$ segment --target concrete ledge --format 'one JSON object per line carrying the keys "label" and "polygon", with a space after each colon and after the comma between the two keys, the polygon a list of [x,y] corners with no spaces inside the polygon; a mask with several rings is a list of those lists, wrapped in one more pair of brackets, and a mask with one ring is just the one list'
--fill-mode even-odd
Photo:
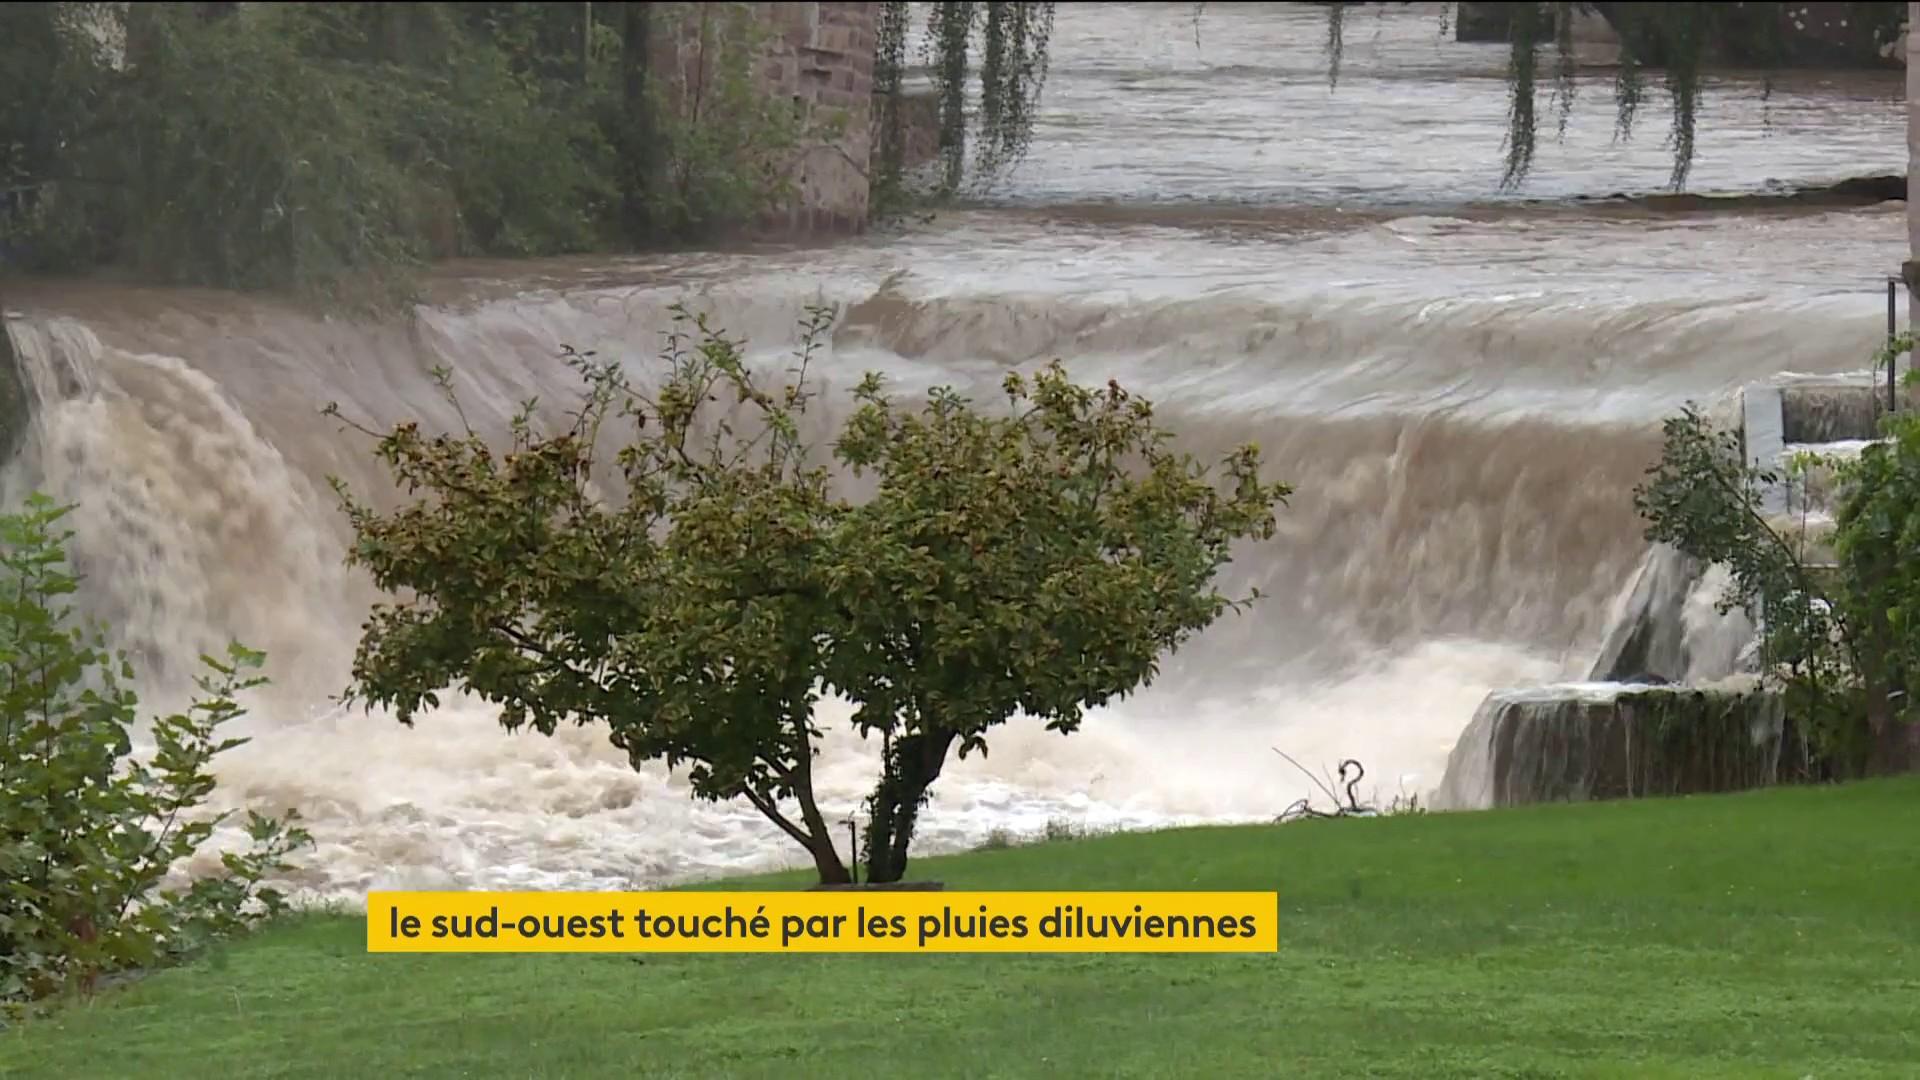
{"label": "concrete ledge", "polygon": [[1880,420],[1887,413],[1886,386],[1854,382],[1784,386],[1779,389],[1779,430],[1783,442],[1792,444],[1823,443],[1877,438],[1880,432]]}
{"label": "concrete ledge", "polygon": [[1760,688],[1753,679],[1735,678],[1714,685],[1687,687],[1587,683],[1495,692],[1484,701],[1450,756],[1435,806],[1444,809],[1481,809],[1522,804],[1732,791],[1769,785],[1804,774],[1812,766],[1777,693]]}

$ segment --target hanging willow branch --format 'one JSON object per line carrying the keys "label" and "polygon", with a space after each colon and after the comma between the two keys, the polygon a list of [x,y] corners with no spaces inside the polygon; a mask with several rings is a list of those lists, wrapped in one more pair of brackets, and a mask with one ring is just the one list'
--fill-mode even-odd
{"label": "hanging willow branch", "polygon": [[[961,1],[929,4],[920,56],[932,80],[938,113],[936,195],[952,196],[967,180],[970,148],[973,179],[983,184],[993,180],[1029,152],[1033,121],[1046,77],[1055,3]],[[888,205],[896,201],[904,185],[906,143],[902,106],[911,5],[895,0],[879,5],[874,83],[881,123],[876,170]],[[973,100],[976,52],[979,60],[977,108],[968,108]]]}
{"label": "hanging willow branch", "polygon": [[1676,191],[1683,188],[1692,166],[1695,153],[1695,123],[1698,98],[1700,53],[1704,36],[1700,25],[1703,15],[1698,4],[1673,4],[1668,29],[1669,54],[1667,59],[1666,82],[1672,101],[1673,115],[1671,133],[1674,157],[1671,185]]}
{"label": "hanging willow branch", "polygon": [[[1551,35],[1556,55],[1552,96],[1559,137],[1564,138],[1576,91],[1572,32],[1575,16],[1603,14],[1622,40],[1621,55],[1614,82],[1616,140],[1630,139],[1643,98],[1643,70],[1650,66],[1664,68],[1664,84],[1673,105],[1670,134],[1673,162],[1669,183],[1677,190],[1685,187],[1696,155],[1695,132],[1703,69],[1707,58],[1765,71],[1786,63],[1789,53],[1788,29],[1795,15],[1785,3],[1530,3],[1483,4],[1498,9],[1509,31],[1509,118],[1503,187],[1511,188],[1523,183],[1533,163],[1538,119],[1535,101],[1539,73],[1536,55]],[[1890,40],[1903,17],[1905,5],[1894,3],[1851,4],[1852,16],[1874,30],[1874,40]],[[1329,84],[1338,84],[1344,4],[1329,4],[1327,15]],[[1442,34],[1456,17],[1451,5],[1441,5]],[[1762,94],[1772,90],[1768,79]]]}
{"label": "hanging willow branch", "polygon": [[1336,3],[1329,6],[1328,10],[1326,50],[1327,54],[1329,90],[1337,89],[1344,34],[1343,21],[1344,4]]}
{"label": "hanging willow branch", "polygon": [[1518,187],[1530,169],[1535,151],[1536,129],[1535,103],[1536,47],[1542,16],[1539,4],[1527,3],[1516,5],[1510,25],[1511,47],[1509,63],[1509,128],[1502,188]]}
{"label": "hanging willow branch", "polygon": [[940,189],[943,194],[951,194],[960,187],[965,166],[967,77],[970,60],[971,37],[977,14],[975,3],[965,0],[945,0],[930,6],[925,47],[934,73],[939,102],[938,151],[944,168]]}
{"label": "hanging willow branch", "polygon": [[1557,106],[1557,138],[1563,141],[1576,92],[1575,68],[1572,33],[1576,6],[1568,1],[1552,4],[1554,20],[1556,55],[1554,102]]}
{"label": "hanging willow branch", "polygon": [[[1555,52],[1551,100],[1558,137],[1564,138],[1577,91],[1572,31],[1576,16],[1603,13],[1621,38],[1622,51],[1614,82],[1615,140],[1630,139],[1644,99],[1644,69],[1661,67],[1671,104],[1672,187],[1684,188],[1693,165],[1702,68],[1707,57],[1765,70],[1785,62],[1791,14],[1784,3],[1631,3],[1527,2],[1485,5],[1503,10],[1510,32],[1508,129],[1502,187],[1522,185],[1534,163],[1537,135],[1538,50],[1551,38]],[[1034,115],[1046,74],[1055,3],[991,1],[930,3],[922,54],[938,96],[938,193],[950,196],[964,186],[971,144],[975,179],[987,183],[1029,152]],[[901,109],[910,5],[902,0],[881,3],[874,83],[881,117],[876,188],[889,199],[900,189],[905,144]],[[1329,88],[1337,88],[1341,74],[1345,3],[1327,6],[1326,46]],[[1900,3],[1864,3],[1850,6],[1882,34],[1892,34],[1906,7]],[[976,50],[979,56],[978,109],[968,112]],[[1440,7],[1442,34],[1458,17],[1450,3]],[[1189,10],[1198,44],[1198,22],[1208,5],[1195,2]]]}
{"label": "hanging willow branch", "polygon": [[874,206],[883,213],[898,205],[902,192],[906,139],[902,98],[906,61],[906,47],[910,16],[908,2],[879,4],[874,69],[874,106],[879,109],[878,143],[870,197]]}
{"label": "hanging willow branch", "polygon": [[980,77],[979,145],[976,152],[976,175],[987,180],[1022,157],[1030,146],[1033,116],[1045,74],[1045,59],[1054,24],[1054,5],[1030,3],[989,3],[984,17],[985,47]]}
{"label": "hanging willow branch", "polygon": [[1615,134],[1616,141],[1626,141],[1631,139],[1634,120],[1643,95],[1643,86],[1640,76],[1640,65],[1629,50],[1622,50],[1615,80],[1616,123]]}

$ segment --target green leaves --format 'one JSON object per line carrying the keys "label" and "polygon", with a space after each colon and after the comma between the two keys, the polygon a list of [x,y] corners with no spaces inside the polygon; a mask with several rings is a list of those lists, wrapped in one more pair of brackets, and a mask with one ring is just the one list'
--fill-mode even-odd
{"label": "green leaves", "polygon": [[243,714],[236,695],[259,685],[263,655],[234,644],[224,658],[203,658],[209,672],[198,681],[203,695],[185,713],[154,718],[149,725],[154,750],[143,757],[134,754],[135,694],[121,684],[133,676],[125,658],[108,654],[97,636],[70,625],[71,613],[60,599],[78,586],[65,564],[66,533],[57,528],[67,510],[36,494],[19,513],[0,514],[0,814],[0,1001],[36,997],[115,968],[151,964],[182,953],[256,918],[255,900],[272,910],[277,901],[258,884],[283,866],[286,855],[309,840],[288,815],[277,819],[254,814],[252,851],[225,855],[227,875],[198,879],[184,895],[158,888],[169,869],[200,850],[222,819],[202,810],[215,785],[210,763],[246,740],[221,736],[220,729]]}
{"label": "green leaves", "polygon": [[[502,706],[502,724],[550,733],[562,722],[602,722],[631,760],[683,765],[699,798],[744,797],[813,852],[825,879],[844,872],[810,788],[814,701],[827,692],[854,702],[854,727],[889,747],[868,843],[871,872],[891,874],[903,865],[915,811],[950,750],[987,753],[986,731],[1021,712],[1067,733],[1085,713],[1150,681],[1159,657],[1237,603],[1211,587],[1233,540],[1270,537],[1289,488],[1260,479],[1258,450],[1246,446],[1211,467],[1172,451],[1148,404],[1112,383],[1100,391],[1075,385],[1059,365],[1006,381],[1007,409],[988,415],[949,389],[934,389],[916,409],[895,404],[874,375],[862,381],[831,453],[848,471],[874,480],[873,496],[857,503],[833,492],[828,472],[798,435],[812,397],[805,371],[829,319],[811,312],[791,383],[769,389],[745,365],[741,345],[684,312],[663,356],[658,390],[642,394],[616,364],[569,353],[584,390],[572,427],[545,435],[516,424],[501,456],[475,436],[426,438],[410,423],[379,437],[374,450],[418,500],[383,514],[342,495],[358,538],[352,553],[382,587],[413,598],[374,609],[357,654],[351,695],[410,719],[452,684]],[[625,424],[627,442],[616,456],[624,497],[604,504],[588,494],[594,438],[608,424]],[[800,805],[798,825],[780,807],[789,797]]]}
{"label": "green leaves", "polygon": [[[388,306],[411,298],[424,261],[460,255],[540,255],[688,240],[779,208],[791,193],[802,153],[827,131],[829,118],[796,115],[790,99],[764,94],[754,82],[761,29],[739,5],[365,4],[292,3],[248,6],[213,17],[195,6],[46,3],[7,6],[0,25],[0,143],[0,243],[38,270],[70,273],[112,263],[164,282],[292,290],[326,302]],[[689,86],[648,73],[661,42],[697,40],[701,59]],[[101,49],[102,36],[124,41],[125,49]]]}
{"label": "green leaves", "polygon": [[[1910,569],[1920,548],[1920,421],[1905,413],[1888,421],[1888,441],[1870,446],[1854,462],[1832,462],[1802,454],[1788,460],[1784,474],[1744,464],[1738,433],[1717,430],[1691,407],[1665,423],[1663,454],[1635,495],[1636,507],[1648,522],[1647,537],[1729,570],[1734,583],[1722,608],[1742,607],[1759,618],[1765,674],[1782,684],[1795,719],[1836,771],[1847,774],[1865,767],[1900,767],[1905,753],[1898,730],[1913,717],[1908,690],[1920,680],[1920,640],[1906,614],[1920,597],[1920,574]],[[1834,572],[1810,565],[1799,545],[1782,535],[1761,511],[1761,486],[1791,481],[1805,491],[1812,472],[1831,467],[1842,492],[1832,541],[1840,563]]]}

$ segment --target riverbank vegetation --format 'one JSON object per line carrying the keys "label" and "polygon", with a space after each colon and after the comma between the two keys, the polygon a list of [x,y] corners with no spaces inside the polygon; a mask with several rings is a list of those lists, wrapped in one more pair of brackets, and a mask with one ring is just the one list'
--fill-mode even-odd
{"label": "riverbank vegetation", "polygon": [[[1885,437],[1851,459],[1805,454],[1781,463],[1748,462],[1739,431],[1722,428],[1692,407],[1665,423],[1662,455],[1636,493],[1636,506],[1648,524],[1647,537],[1730,571],[1732,584],[1721,605],[1746,610],[1760,627],[1758,669],[1781,693],[1821,772],[1836,776],[1902,772],[1920,763],[1913,692],[1920,689],[1920,575],[1903,553],[1912,549],[1920,522],[1920,413],[1906,410],[1883,417]],[[1810,480],[1814,471],[1826,472],[1833,518],[1816,532],[1809,529]],[[1768,510],[1767,490],[1797,488],[1802,512],[1797,523]],[[1880,352],[1875,364],[1887,366],[1915,346],[1911,336],[1899,335]]]}
{"label": "riverbank vegetation", "polygon": [[[0,1034],[0,1075],[21,1080],[101,1075],[197,1078],[213,1061],[230,1078],[361,1075],[782,1077],[860,1073],[877,1061],[908,1061],[921,1076],[1481,1076],[1827,1077],[1904,1075],[1920,1055],[1920,1036],[1908,1021],[1920,940],[1912,932],[1912,899],[1920,885],[1910,834],[1920,782],[1904,779],[1715,796],[1118,835],[923,860],[918,871],[955,889],[1159,889],[1278,890],[1280,950],[1251,956],[368,955],[359,916],[296,916],[209,957]],[[730,883],[745,888],[801,887],[810,873]]]}
{"label": "riverbank vegetation", "polygon": [[[700,241],[759,219],[793,195],[799,150],[820,143],[859,118],[797,109],[755,82],[754,67],[766,30],[750,4],[323,3],[39,3],[0,6],[0,251],[0,267],[35,273],[123,272],[153,282],[292,291],[334,300],[375,301],[405,296],[422,262],[457,255],[524,256],[631,249]],[[879,4],[874,59],[874,146],[863,158],[876,214],[986,185],[1027,154],[1046,79],[1056,4],[1021,0],[927,4],[920,25],[907,2]],[[1529,171],[1544,115],[1563,131],[1574,92],[1573,14],[1604,14],[1625,44],[1614,89],[1619,137],[1631,136],[1655,71],[1671,102],[1672,187],[1683,187],[1693,159],[1703,69],[1714,62],[1766,69],[1793,61],[1787,4],[1491,4],[1511,44],[1505,184],[1520,185]],[[923,67],[934,94],[931,176],[915,174],[908,69]],[[1328,76],[1337,89],[1348,4],[1328,4]],[[1891,43],[1905,6],[1861,3],[1858,16]]]}
{"label": "riverbank vegetation", "polygon": [[[0,515],[0,1014],[53,993],[92,987],[101,976],[175,961],[282,909],[281,895],[261,882],[285,871],[287,856],[309,841],[292,812],[276,817],[250,811],[245,822],[252,848],[220,854],[220,869],[178,886],[167,881],[169,871],[205,850],[226,815],[208,812],[214,759],[247,741],[225,730],[243,715],[239,698],[262,683],[252,675],[265,658],[236,644],[226,658],[207,658],[200,696],[186,711],[138,724],[133,670],[77,621],[68,604],[79,583],[67,568],[63,509],[37,496],[23,510]],[[136,752],[136,738],[152,743]]]}
{"label": "riverbank vegetation", "polygon": [[[286,290],[337,299],[378,299],[406,291],[411,271],[429,258],[459,255],[535,255],[687,242],[751,220],[790,190],[789,149],[831,124],[831,117],[807,117],[753,89],[748,66],[758,31],[744,5],[467,3],[134,4],[26,3],[0,11],[0,264],[33,272],[78,273],[107,268],[166,283]],[[677,47],[698,52],[697,108],[670,99],[651,62],[669,29]]]}

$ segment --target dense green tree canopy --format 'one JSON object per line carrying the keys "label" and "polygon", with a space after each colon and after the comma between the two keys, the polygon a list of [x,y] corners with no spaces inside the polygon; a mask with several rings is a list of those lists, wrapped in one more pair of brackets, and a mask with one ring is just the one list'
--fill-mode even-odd
{"label": "dense green tree canopy", "polygon": [[[1270,537],[1287,487],[1260,479],[1258,450],[1242,448],[1211,469],[1174,450],[1148,404],[1113,384],[1099,391],[1074,385],[1058,366],[1006,379],[1004,407],[987,411],[944,389],[912,408],[891,401],[876,378],[866,380],[830,454],[873,490],[859,501],[840,494],[798,429],[813,394],[805,377],[769,389],[745,367],[739,344],[702,326],[675,343],[659,390],[643,394],[614,364],[576,355],[588,398],[567,429],[545,434],[524,414],[502,455],[477,434],[428,435],[411,423],[371,437],[411,502],[383,513],[341,491],[358,540],[352,555],[381,587],[413,597],[375,608],[354,664],[355,695],[409,720],[456,684],[502,706],[502,723],[551,733],[562,722],[601,723],[633,761],[683,765],[697,797],[746,800],[810,851],[823,882],[848,878],[811,784],[819,696],[834,692],[854,704],[854,729],[882,743],[883,769],[868,802],[865,859],[872,882],[900,878],[919,809],[951,752],[985,752],[988,730],[1022,713],[1067,733],[1094,707],[1148,683],[1160,656],[1240,602],[1218,593],[1212,579],[1237,539]],[[610,461],[595,450],[610,438],[624,444]],[[608,502],[590,492],[594,482],[619,492]]]}
{"label": "dense green tree canopy", "polygon": [[[63,273],[114,267],[151,280],[377,297],[403,289],[410,269],[426,259],[469,254],[533,255],[686,241],[755,218],[792,189],[787,153],[815,122],[754,88],[749,66],[760,29],[741,5],[469,3],[102,4],[28,3],[0,7],[0,267]],[[678,107],[649,68],[654,30],[669,29],[701,55],[698,111]]]}

